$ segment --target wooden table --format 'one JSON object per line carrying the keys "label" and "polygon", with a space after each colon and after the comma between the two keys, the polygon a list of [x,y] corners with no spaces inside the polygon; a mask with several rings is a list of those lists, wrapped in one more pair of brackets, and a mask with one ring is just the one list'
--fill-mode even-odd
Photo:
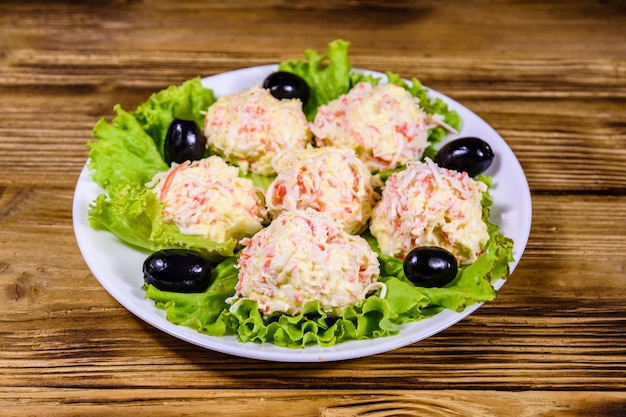
{"label": "wooden table", "polygon": [[[626,4],[621,1],[359,1],[142,1],[4,1],[0,7],[0,414],[13,416],[172,415],[300,416],[397,415],[445,416],[626,416]],[[508,141],[525,170],[533,196],[533,226],[524,258],[496,298],[462,322],[419,343],[371,357],[328,363],[293,364],[250,360],[199,348],[158,331],[126,310],[102,288],[83,261],[74,237],[71,208],[74,188],[88,151],[85,145],[98,118],[112,116],[115,103],[131,109],[155,91],[197,76],[300,57],[308,47],[322,52],[334,38],[348,39],[354,66],[396,72],[405,77],[417,76],[423,83],[463,103],[490,123]]]}

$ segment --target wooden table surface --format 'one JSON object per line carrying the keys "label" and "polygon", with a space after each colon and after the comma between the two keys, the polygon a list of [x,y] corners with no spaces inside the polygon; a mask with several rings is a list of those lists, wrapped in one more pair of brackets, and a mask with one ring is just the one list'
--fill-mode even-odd
{"label": "wooden table surface", "polygon": [[[291,416],[415,415],[432,416],[625,416],[626,407],[626,3],[622,1],[361,1],[287,0],[225,1],[106,0],[92,2],[7,0],[0,2],[0,368],[0,416],[176,415]],[[533,202],[533,224],[525,255],[497,298],[455,326],[418,343],[371,357],[324,363],[277,363],[241,358],[200,348],[168,335],[135,317],[105,291],[85,264],[75,240],[71,212],[74,187],[89,152],[85,145],[98,118],[112,116],[116,102],[129,110],[156,91],[199,75],[206,76],[234,69],[300,57],[307,47],[321,51],[335,38],[348,39],[353,66],[416,76],[425,84],[459,101],[480,115],[504,137],[520,160],[530,185]]]}

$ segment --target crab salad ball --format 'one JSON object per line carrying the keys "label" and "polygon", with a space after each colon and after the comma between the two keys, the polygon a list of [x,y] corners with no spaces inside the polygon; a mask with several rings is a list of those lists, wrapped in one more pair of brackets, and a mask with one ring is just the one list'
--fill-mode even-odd
{"label": "crab salad ball", "polygon": [[286,211],[302,210],[307,208],[329,213],[348,233],[357,234],[366,228],[374,203],[374,177],[361,160],[350,150],[344,150],[332,147],[315,148],[307,147],[306,149],[283,152],[273,159],[272,164],[278,174],[267,190],[266,203],[271,215],[275,217]]}
{"label": "crab salad ball", "polygon": [[377,256],[363,238],[347,233],[328,214],[308,209],[303,211],[285,212],[273,220],[271,224],[251,237],[241,240],[244,247],[238,260],[239,278],[234,296],[227,300],[235,310],[238,300],[250,299],[257,302],[259,311],[265,315],[276,313],[298,314],[308,301],[317,301],[322,309],[330,314],[339,315],[345,307],[356,304],[370,293],[379,289],[384,297],[385,285],[377,281],[379,274],[379,264]]}
{"label": "crab salad ball", "polygon": [[215,242],[225,242],[231,239],[237,240],[255,233],[262,228],[267,219],[267,211],[261,190],[256,187],[251,180],[238,177],[239,169],[226,163],[220,156],[213,156],[192,162],[188,161],[180,164],[173,163],[171,168],[167,171],[156,174],[147,186],[152,189],[164,206],[162,214],[166,222],[173,222],[183,234],[199,235]]}
{"label": "crab salad ball", "polygon": [[272,96],[268,90],[256,85],[242,92],[221,96],[207,111],[204,128],[204,133],[207,139],[207,146],[212,152],[221,156],[229,162],[239,166],[245,174],[249,171],[264,175],[274,175],[270,160],[279,152],[288,149],[301,149],[311,142],[311,134],[308,123],[302,109],[302,104],[298,99],[280,100]]}
{"label": "crab salad ball", "polygon": [[468,176],[466,172],[460,172],[441,168],[426,157],[425,162],[416,162],[409,164],[406,170],[391,175],[386,182],[382,192],[382,197],[373,210],[370,227],[370,231],[377,240],[382,253],[388,255],[403,258],[413,248],[421,246],[437,246],[446,249],[455,255],[459,264],[469,264],[477,259],[489,238],[486,224],[483,219],[482,195],[488,189],[485,184]]}
{"label": "crab salad ball", "polygon": [[429,127],[427,114],[420,108],[419,103],[406,89],[394,84],[383,84],[375,86],[365,81],[353,87],[348,93],[320,107],[311,126],[317,146],[334,146],[354,150],[372,172],[391,170],[410,161],[419,160],[428,144],[427,140]]}

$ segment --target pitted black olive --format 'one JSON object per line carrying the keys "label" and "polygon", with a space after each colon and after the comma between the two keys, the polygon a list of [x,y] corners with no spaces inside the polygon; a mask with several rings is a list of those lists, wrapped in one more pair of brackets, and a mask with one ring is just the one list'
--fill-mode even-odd
{"label": "pitted black olive", "polygon": [[431,246],[413,248],[407,255],[403,263],[403,267],[406,277],[415,284],[422,287],[440,287],[446,285],[455,278],[458,271],[458,264],[456,259],[453,254],[443,248]]}
{"label": "pitted black olive", "polygon": [[489,168],[493,161],[494,155],[492,150],[488,143],[479,138],[471,137],[466,137],[449,142],[440,149],[434,160],[439,166],[449,169],[467,172],[469,176],[474,177],[482,173]]}
{"label": "pitted black olive", "polygon": [[278,71],[271,74],[263,81],[263,88],[268,89],[273,96],[278,99],[291,99],[296,98],[300,100],[303,106],[308,102],[310,95],[310,88],[306,81],[298,75],[291,73],[282,71]]}
{"label": "pitted black olive", "polygon": [[172,162],[181,163],[188,160],[192,161],[201,159],[203,158],[207,142],[202,132],[196,122],[192,120],[175,119],[170,125],[167,132],[164,144],[164,157],[167,164],[171,165]]}
{"label": "pitted black olive", "polygon": [[211,280],[211,265],[201,254],[193,251],[182,249],[166,249],[152,253],[144,262],[143,267],[144,281],[163,291],[168,291],[186,293],[203,292],[208,286]]}

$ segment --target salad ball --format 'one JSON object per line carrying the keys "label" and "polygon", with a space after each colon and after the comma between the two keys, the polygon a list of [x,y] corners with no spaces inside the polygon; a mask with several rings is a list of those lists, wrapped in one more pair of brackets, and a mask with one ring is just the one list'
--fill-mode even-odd
{"label": "salad ball", "polygon": [[487,188],[485,183],[472,179],[466,172],[460,172],[441,168],[428,158],[423,162],[416,162],[408,165],[406,170],[395,173],[388,178],[383,189],[381,199],[373,210],[370,227],[371,233],[377,240],[382,253],[404,259],[412,248],[424,246],[436,246],[447,250],[455,256],[459,264],[469,264],[477,259],[489,238],[487,226],[483,219],[482,197]]}
{"label": "salad ball", "polygon": [[220,97],[207,111],[204,128],[208,148],[212,152],[221,156],[229,162],[239,166],[245,174],[249,171],[264,175],[274,175],[271,159],[279,152],[289,149],[301,149],[311,142],[311,133],[299,99],[277,99],[266,89],[256,85],[244,91]]}
{"label": "salad ball", "polygon": [[322,309],[330,314],[339,315],[344,308],[360,301],[369,293],[379,289],[384,290],[384,284],[377,282],[379,274],[379,260],[363,237],[346,233],[328,214],[308,209],[303,211],[285,212],[273,220],[271,224],[250,238],[241,240],[244,247],[238,260],[239,278],[234,296],[227,300],[235,309],[237,300],[247,299],[256,301],[260,312],[266,315],[274,313],[296,314],[302,311],[303,306],[310,301],[317,301]]}
{"label": "salad ball", "polygon": [[148,185],[157,196],[163,205],[162,215],[166,222],[174,223],[183,234],[199,235],[215,242],[226,242],[232,239],[238,240],[246,236],[250,236],[262,228],[267,219],[267,210],[265,206],[262,191],[256,187],[251,180],[239,177],[239,169],[226,163],[220,156],[213,156],[192,162],[186,161],[181,164],[173,163],[171,168],[167,171],[156,174]]}
{"label": "salad ball", "polygon": [[268,189],[266,196],[267,206],[272,216],[277,217],[281,212],[301,210],[308,208],[329,213],[349,233],[357,234],[364,230],[371,215],[375,194],[373,186],[374,178],[363,162],[350,150],[344,150],[332,147],[317,148],[309,147],[305,149],[289,151],[279,154],[271,163],[278,174]]}
{"label": "salad ball", "polygon": [[420,107],[418,101],[406,89],[394,84],[385,84],[374,86],[370,83],[362,82],[353,87],[348,93],[320,107],[311,127],[317,146],[333,146],[354,150],[372,172],[391,170],[408,162],[420,159],[428,144],[427,140],[429,127],[427,115]]}

